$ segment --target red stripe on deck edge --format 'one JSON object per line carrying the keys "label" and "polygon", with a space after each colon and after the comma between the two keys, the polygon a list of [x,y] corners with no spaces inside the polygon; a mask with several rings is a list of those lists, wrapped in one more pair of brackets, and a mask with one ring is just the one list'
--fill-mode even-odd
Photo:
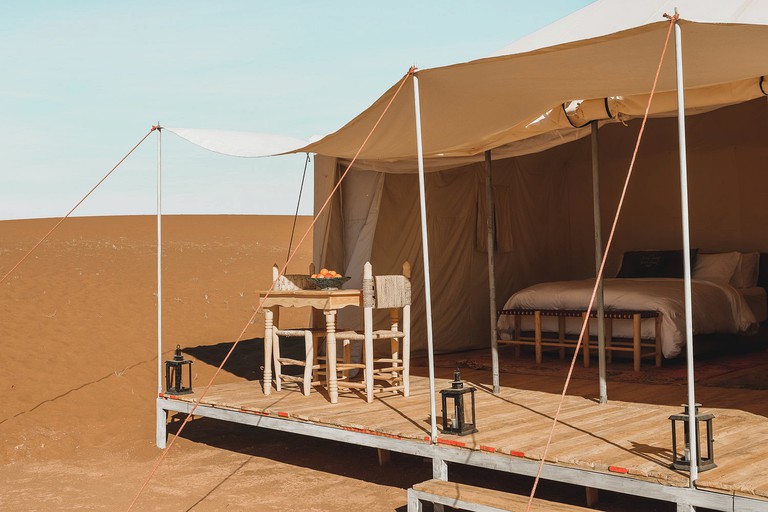
{"label": "red stripe on deck edge", "polygon": [[373,435],[395,439],[402,439],[402,437],[396,435],[365,429],[356,428],[356,427],[341,426],[342,431],[343,430],[371,435]]}
{"label": "red stripe on deck edge", "polygon": [[490,452],[494,452],[497,450],[493,447],[484,445],[480,445],[480,449],[484,451]]}
{"label": "red stripe on deck edge", "polygon": [[464,442],[462,442],[455,440],[437,438],[437,443],[442,444],[452,445],[453,446],[464,447],[466,446]]}
{"label": "red stripe on deck edge", "polygon": [[524,453],[523,452],[515,451],[511,451],[510,450],[509,455],[519,457],[524,457]]}
{"label": "red stripe on deck edge", "polygon": [[286,412],[278,412],[278,416],[281,417],[288,418],[289,416],[290,415]]}
{"label": "red stripe on deck edge", "polygon": [[255,415],[267,416],[270,414],[261,411],[257,411],[248,409],[244,407],[241,407],[240,410],[242,412]]}
{"label": "red stripe on deck edge", "polygon": [[625,474],[628,473],[628,469],[622,467],[614,466],[609,466],[609,471],[619,473]]}

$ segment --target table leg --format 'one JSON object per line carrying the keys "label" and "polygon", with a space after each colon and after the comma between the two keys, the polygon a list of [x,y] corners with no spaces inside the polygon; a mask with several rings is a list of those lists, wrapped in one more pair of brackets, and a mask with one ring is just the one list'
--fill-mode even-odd
{"label": "table leg", "polygon": [[270,395],[271,393],[272,370],[273,332],[273,322],[274,314],[272,310],[268,308],[264,309],[265,324],[264,347],[264,363],[263,386],[264,395]]}
{"label": "table leg", "polygon": [[327,369],[328,390],[331,403],[336,404],[338,401],[337,371],[336,368],[337,359],[336,338],[336,310],[325,310],[326,328],[326,347]]}

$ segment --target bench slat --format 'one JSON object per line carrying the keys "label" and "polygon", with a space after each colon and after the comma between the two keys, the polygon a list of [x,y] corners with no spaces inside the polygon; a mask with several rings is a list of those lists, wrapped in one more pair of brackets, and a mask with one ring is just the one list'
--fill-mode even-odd
{"label": "bench slat", "polygon": [[[453,501],[457,508],[471,504],[487,507],[489,511],[494,509],[499,511],[520,512],[525,511],[529,497],[490,489],[482,488],[454,482],[449,482],[433,479],[414,485],[412,489],[423,495],[443,497]],[[532,503],[531,510],[539,512],[583,512],[593,510],[588,508],[535,498]],[[472,507],[471,510],[479,510],[479,507]],[[428,496],[421,497],[429,502]]]}

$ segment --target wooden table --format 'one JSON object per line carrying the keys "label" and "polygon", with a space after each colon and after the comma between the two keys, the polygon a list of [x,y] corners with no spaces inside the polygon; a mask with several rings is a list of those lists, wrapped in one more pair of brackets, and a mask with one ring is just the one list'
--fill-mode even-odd
{"label": "wooden table", "polygon": [[263,307],[265,318],[265,357],[263,386],[265,395],[271,394],[273,337],[272,330],[278,317],[280,307],[311,307],[319,310],[323,310],[326,322],[326,347],[328,390],[331,403],[338,403],[338,391],[336,365],[336,316],[337,310],[349,306],[362,306],[362,294],[360,290],[348,289],[338,290],[303,290],[259,292],[260,299],[263,299]]}

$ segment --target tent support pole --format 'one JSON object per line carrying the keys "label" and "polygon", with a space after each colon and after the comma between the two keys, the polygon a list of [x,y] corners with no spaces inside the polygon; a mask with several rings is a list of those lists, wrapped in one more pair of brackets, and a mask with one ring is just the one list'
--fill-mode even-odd
{"label": "tent support pole", "polygon": [[414,96],[418,163],[419,191],[422,238],[422,246],[424,273],[424,284],[426,315],[427,345],[428,351],[430,402],[431,440],[432,444],[437,443],[437,434],[435,392],[434,359],[433,331],[432,326],[431,295],[428,242],[424,166],[420,107],[419,86],[418,75],[414,72],[413,77]]}
{"label": "tent support pole", "polygon": [[486,200],[487,251],[488,257],[489,289],[490,319],[491,350],[492,360],[492,375],[493,393],[496,394],[500,393],[499,362],[497,332],[497,326],[495,272],[495,205],[493,193],[492,170],[492,165],[491,150],[485,151],[485,178]]}
{"label": "tent support pole", "polygon": [[[678,111],[679,147],[683,244],[685,308],[686,338],[687,378],[689,419],[688,423],[690,440],[696,439],[697,424],[696,419],[693,346],[692,311],[690,233],[688,195],[687,160],[685,113],[681,31],[679,22],[675,21],[676,76]],[[690,442],[690,487],[694,488],[698,475],[698,456],[696,443]]]}
{"label": "tent support pole", "polygon": [[[162,236],[162,142],[160,125],[158,122],[157,137],[157,188],[156,192],[157,200],[157,282],[156,286],[157,296],[157,391],[158,395],[163,392],[162,384],[163,372],[162,349]],[[166,418],[167,413],[161,407],[157,406],[156,411],[156,445],[160,448],[165,448],[166,438],[165,430]]]}
{"label": "tent support pole", "polygon": [[[595,260],[596,276],[599,276],[603,255],[599,184],[599,149],[598,122],[594,120],[591,124],[591,141],[593,204],[595,249]],[[600,403],[604,404],[608,402],[607,393],[606,368],[605,337],[604,302],[603,281],[602,276],[600,276],[598,285],[597,296],[598,359],[599,371],[599,387]]]}

